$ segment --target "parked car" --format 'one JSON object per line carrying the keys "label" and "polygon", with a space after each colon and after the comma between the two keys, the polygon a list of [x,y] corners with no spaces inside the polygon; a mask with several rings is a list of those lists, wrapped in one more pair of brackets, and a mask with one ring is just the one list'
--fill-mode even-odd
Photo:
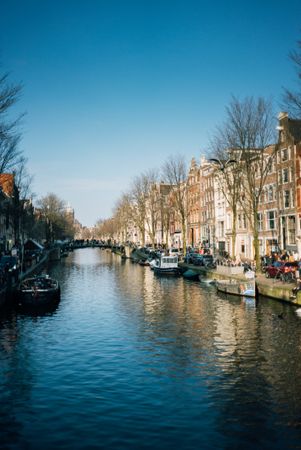
{"label": "parked car", "polygon": [[266,269],[265,274],[266,278],[280,278],[284,280],[282,281],[289,281],[292,277],[298,268],[298,262],[287,262],[277,261],[266,267]]}
{"label": "parked car", "polygon": [[202,266],[208,266],[213,267],[215,264],[213,256],[209,254],[191,253],[190,253],[186,255],[186,260],[184,261],[190,264]]}
{"label": "parked car", "polygon": [[209,266],[211,267],[215,265],[213,255],[207,254],[201,254],[196,260],[195,264],[198,265],[205,266]]}
{"label": "parked car", "polygon": [[191,252],[187,253],[184,259],[184,263],[185,262],[189,264],[194,264],[194,262],[193,261],[197,259],[198,256],[202,256],[198,253],[194,252]]}
{"label": "parked car", "polygon": [[173,255],[177,256],[176,255],[180,258],[181,257],[183,253],[182,253],[181,249],[175,248],[171,248],[169,251],[170,256],[175,256]]}

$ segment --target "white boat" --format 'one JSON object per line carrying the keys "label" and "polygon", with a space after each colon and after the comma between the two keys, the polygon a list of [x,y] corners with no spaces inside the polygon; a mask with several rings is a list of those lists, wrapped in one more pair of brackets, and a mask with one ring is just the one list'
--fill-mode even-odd
{"label": "white boat", "polygon": [[155,270],[154,269],[158,264],[158,259],[154,259],[149,262],[149,267],[150,265],[151,270]]}
{"label": "white boat", "polygon": [[154,266],[153,268],[156,275],[180,275],[180,270],[178,264],[178,257],[176,256],[162,256],[161,258],[157,260],[157,262]]}
{"label": "white boat", "polygon": [[224,280],[216,281],[216,286],[218,291],[223,293],[228,294],[239,296],[250,297],[254,297],[254,299],[256,294],[255,291],[255,283],[254,281],[250,282],[247,282],[235,280],[231,280],[227,279],[228,280]]}
{"label": "white boat", "polygon": [[203,278],[202,277],[200,274],[199,278],[201,283],[205,284],[210,285],[216,284],[216,280],[215,279]]}

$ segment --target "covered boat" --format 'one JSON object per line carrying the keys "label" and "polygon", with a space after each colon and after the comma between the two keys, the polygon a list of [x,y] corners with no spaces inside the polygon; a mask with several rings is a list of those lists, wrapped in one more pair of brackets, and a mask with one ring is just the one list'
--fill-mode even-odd
{"label": "covered boat", "polygon": [[228,280],[230,279],[226,280],[216,281],[216,286],[218,291],[228,294],[247,297],[254,297],[256,296],[255,289],[255,283],[254,281],[248,282],[242,282],[235,280]]}
{"label": "covered boat", "polygon": [[155,274],[158,275],[180,275],[180,270],[178,266],[178,257],[176,256],[163,256],[159,259],[158,259],[153,269]]}
{"label": "covered boat", "polygon": [[189,269],[184,272],[183,273],[183,277],[189,280],[195,281],[199,281],[200,274],[197,272],[191,269]]}
{"label": "covered boat", "polygon": [[58,281],[52,278],[48,275],[39,275],[39,276],[28,278],[22,281],[18,289],[18,300],[19,304],[26,306],[35,307],[40,307],[52,305],[59,302],[60,298],[60,287]]}

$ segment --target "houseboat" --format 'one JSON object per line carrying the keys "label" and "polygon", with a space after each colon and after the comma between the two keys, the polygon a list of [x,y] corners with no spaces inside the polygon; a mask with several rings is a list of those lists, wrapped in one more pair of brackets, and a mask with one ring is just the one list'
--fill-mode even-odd
{"label": "houseboat", "polygon": [[178,257],[176,256],[161,256],[161,258],[157,260],[154,266],[153,267],[154,273],[157,275],[170,275],[177,276],[181,274],[180,269],[178,265]]}

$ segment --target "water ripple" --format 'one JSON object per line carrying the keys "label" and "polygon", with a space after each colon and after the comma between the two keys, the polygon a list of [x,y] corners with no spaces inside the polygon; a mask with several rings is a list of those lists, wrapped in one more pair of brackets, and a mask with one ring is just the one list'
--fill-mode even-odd
{"label": "water ripple", "polygon": [[[0,392],[1,448],[30,449],[40,448],[73,449],[178,448],[185,449],[238,448],[279,449],[300,447],[301,389],[300,373],[301,324],[292,307],[261,298],[258,305],[244,299],[218,296],[214,288],[201,283],[190,283],[183,279],[156,278],[149,268],[122,261],[119,257],[98,249],[77,250],[59,264],[51,267],[51,272],[61,283],[62,297],[57,309],[51,313],[32,315],[10,310],[0,318]],[[279,320],[279,312],[285,312],[285,320]]]}

